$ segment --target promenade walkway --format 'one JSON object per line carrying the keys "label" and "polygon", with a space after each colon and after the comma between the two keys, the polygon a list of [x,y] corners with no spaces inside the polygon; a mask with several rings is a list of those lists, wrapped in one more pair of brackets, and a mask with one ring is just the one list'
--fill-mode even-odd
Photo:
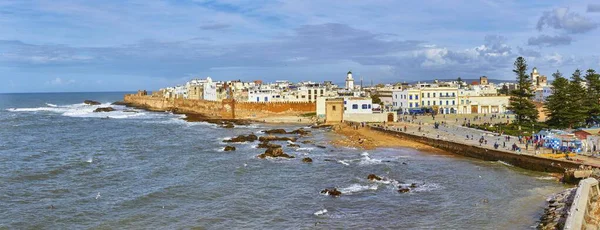
{"label": "promenade walkway", "polygon": [[[402,132],[406,125],[406,132],[412,134],[425,136],[431,138],[435,138],[464,144],[481,146],[485,148],[494,149],[495,142],[499,145],[498,150],[501,150],[518,154],[524,154],[542,156],[539,154],[552,153],[551,149],[541,148],[536,151],[532,144],[527,148],[525,144],[520,144],[517,137],[511,136],[509,141],[505,141],[506,135],[501,136],[495,133],[462,126],[465,118],[473,124],[493,123],[504,122],[511,118],[501,118],[481,117],[475,121],[475,115],[459,115],[453,114],[451,115],[436,115],[435,120],[430,116],[415,116],[417,117],[405,116],[400,117],[404,121],[391,123],[385,123],[386,129]],[[600,168],[600,159],[595,157],[578,155],[570,158],[579,163]],[[520,148],[520,152],[512,151],[512,144],[516,144]],[[435,129],[434,122],[440,123],[443,121],[444,125],[439,125],[438,129]],[[481,137],[488,142],[480,143],[479,141]],[[421,131],[418,130],[421,126]]]}

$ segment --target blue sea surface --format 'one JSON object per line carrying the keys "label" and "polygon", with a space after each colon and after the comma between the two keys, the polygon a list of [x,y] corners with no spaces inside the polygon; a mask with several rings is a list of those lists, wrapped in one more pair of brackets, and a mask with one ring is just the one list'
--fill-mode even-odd
{"label": "blue sea surface", "polygon": [[[310,129],[312,134],[297,141],[301,148],[286,147],[287,142],[279,142],[294,159],[259,159],[255,156],[265,151],[256,148],[257,142],[232,144],[238,149],[233,152],[223,152],[223,140],[237,135],[254,133],[260,136],[262,130],[277,128],[292,130],[302,126],[257,124],[226,129],[207,123],[189,123],[182,120],[183,116],[164,112],[151,112],[119,106],[112,106],[118,111],[94,114],[93,109],[121,100],[125,93],[40,93],[36,94],[0,94],[0,228],[21,229],[78,229],[89,228],[112,229],[328,229],[528,229],[535,225],[543,210],[546,197],[565,188],[546,174],[524,170],[497,162],[488,162],[445,154],[423,152],[408,148],[365,150],[332,147],[328,142],[336,136],[324,129]],[[336,198],[321,194],[321,189],[337,187],[343,194]],[[418,187],[407,193],[397,193],[398,186],[406,186],[415,182]],[[367,174],[378,174],[386,179],[382,182],[367,181]],[[81,103],[87,99],[99,101],[103,105],[91,106]],[[303,157],[311,157],[314,163],[302,163]],[[305,139],[315,144],[302,144]],[[325,150],[314,145],[326,145]]]}

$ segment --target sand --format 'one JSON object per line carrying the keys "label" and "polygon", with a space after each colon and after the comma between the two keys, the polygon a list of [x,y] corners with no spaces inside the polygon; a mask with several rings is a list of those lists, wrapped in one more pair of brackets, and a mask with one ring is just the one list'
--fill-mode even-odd
{"label": "sand", "polygon": [[331,144],[337,147],[350,147],[368,150],[379,148],[402,147],[407,147],[430,152],[443,153],[446,151],[416,142],[402,139],[385,133],[374,131],[367,127],[360,127],[357,129],[346,124],[340,124],[333,127],[333,132],[338,135],[331,142]]}

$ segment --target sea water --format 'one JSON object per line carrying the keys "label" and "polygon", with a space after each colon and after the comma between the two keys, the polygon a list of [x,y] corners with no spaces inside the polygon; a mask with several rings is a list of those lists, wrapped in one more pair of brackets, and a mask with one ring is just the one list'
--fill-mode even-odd
{"label": "sea water", "polygon": [[[327,144],[332,135],[325,130],[311,129],[312,135],[298,140],[311,140],[328,148],[317,148],[312,144],[300,144],[301,148],[289,148],[281,141],[286,153],[294,155],[296,159],[259,159],[255,156],[265,151],[254,147],[258,143],[234,143],[236,151],[223,153],[224,139],[242,134],[260,134],[261,130],[277,128],[292,130],[302,126],[256,124],[228,129],[205,123],[190,123],[183,121],[181,115],[133,110],[120,106],[113,106],[117,111],[106,113],[93,113],[94,109],[122,99],[123,93],[53,93],[49,94],[0,94],[0,228],[70,229],[93,228],[123,229],[128,228],[175,229],[196,227],[210,229],[322,229],[339,228],[354,229],[377,228],[412,229],[529,229],[542,214],[545,197],[565,188],[560,183],[549,179],[547,174],[523,170],[496,162],[488,162],[445,154],[422,152],[410,148],[380,149],[369,151],[333,147]],[[339,198],[320,194],[323,189],[335,187],[343,193]],[[413,183],[418,186],[407,193],[397,193],[398,186],[406,186]],[[367,174],[376,174],[384,178],[383,182],[367,181]],[[82,103],[85,98],[102,102],[101,106],[89,106]],[[302,163],[302,157],[311,157],[314,163]]]}

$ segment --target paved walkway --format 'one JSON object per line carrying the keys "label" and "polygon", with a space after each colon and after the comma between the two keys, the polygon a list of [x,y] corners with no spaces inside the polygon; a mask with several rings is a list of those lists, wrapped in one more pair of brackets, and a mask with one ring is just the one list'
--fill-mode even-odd
{"label": "paved walkway", "polygon": [[[495,133],[462,126],[465,118],[473,124],[493,123],[504,122],[510,118],[500,116],[500,118],[482,117],[476,120],[474,119],[476,115],[453,115],[436,115],[435,120],[430,116],[418,116],[414,119],[410,116],[401,116],[403,122],[385,123],[386,128],[392,130],[402,131],[405,125],[407,128],[407,133],[445,140],[464,144],[481,146],[490,149],[494,149],[494,144],[499,143],[498,149],[519,154],[538,155],[548,153],[552,153],[552,149],[540,148],[537,152],[532,144],[527,148],[525,144],[519,144],[518,137],[510,136],[510,142],[504,142],[507,135],[499,136]],[[600,158],[582,155],[578,155],[570,158],[578,162],[600,168]],[[511,150],[514,143],[521,149],[519,153]],[[440,124],[438,129],[434,129],[434,121],[440,123],[444,121],[445,125]],[[488,142],[480,144],[479,141],[482,136]],[[419,127],[422,127],[419,133]]]}

